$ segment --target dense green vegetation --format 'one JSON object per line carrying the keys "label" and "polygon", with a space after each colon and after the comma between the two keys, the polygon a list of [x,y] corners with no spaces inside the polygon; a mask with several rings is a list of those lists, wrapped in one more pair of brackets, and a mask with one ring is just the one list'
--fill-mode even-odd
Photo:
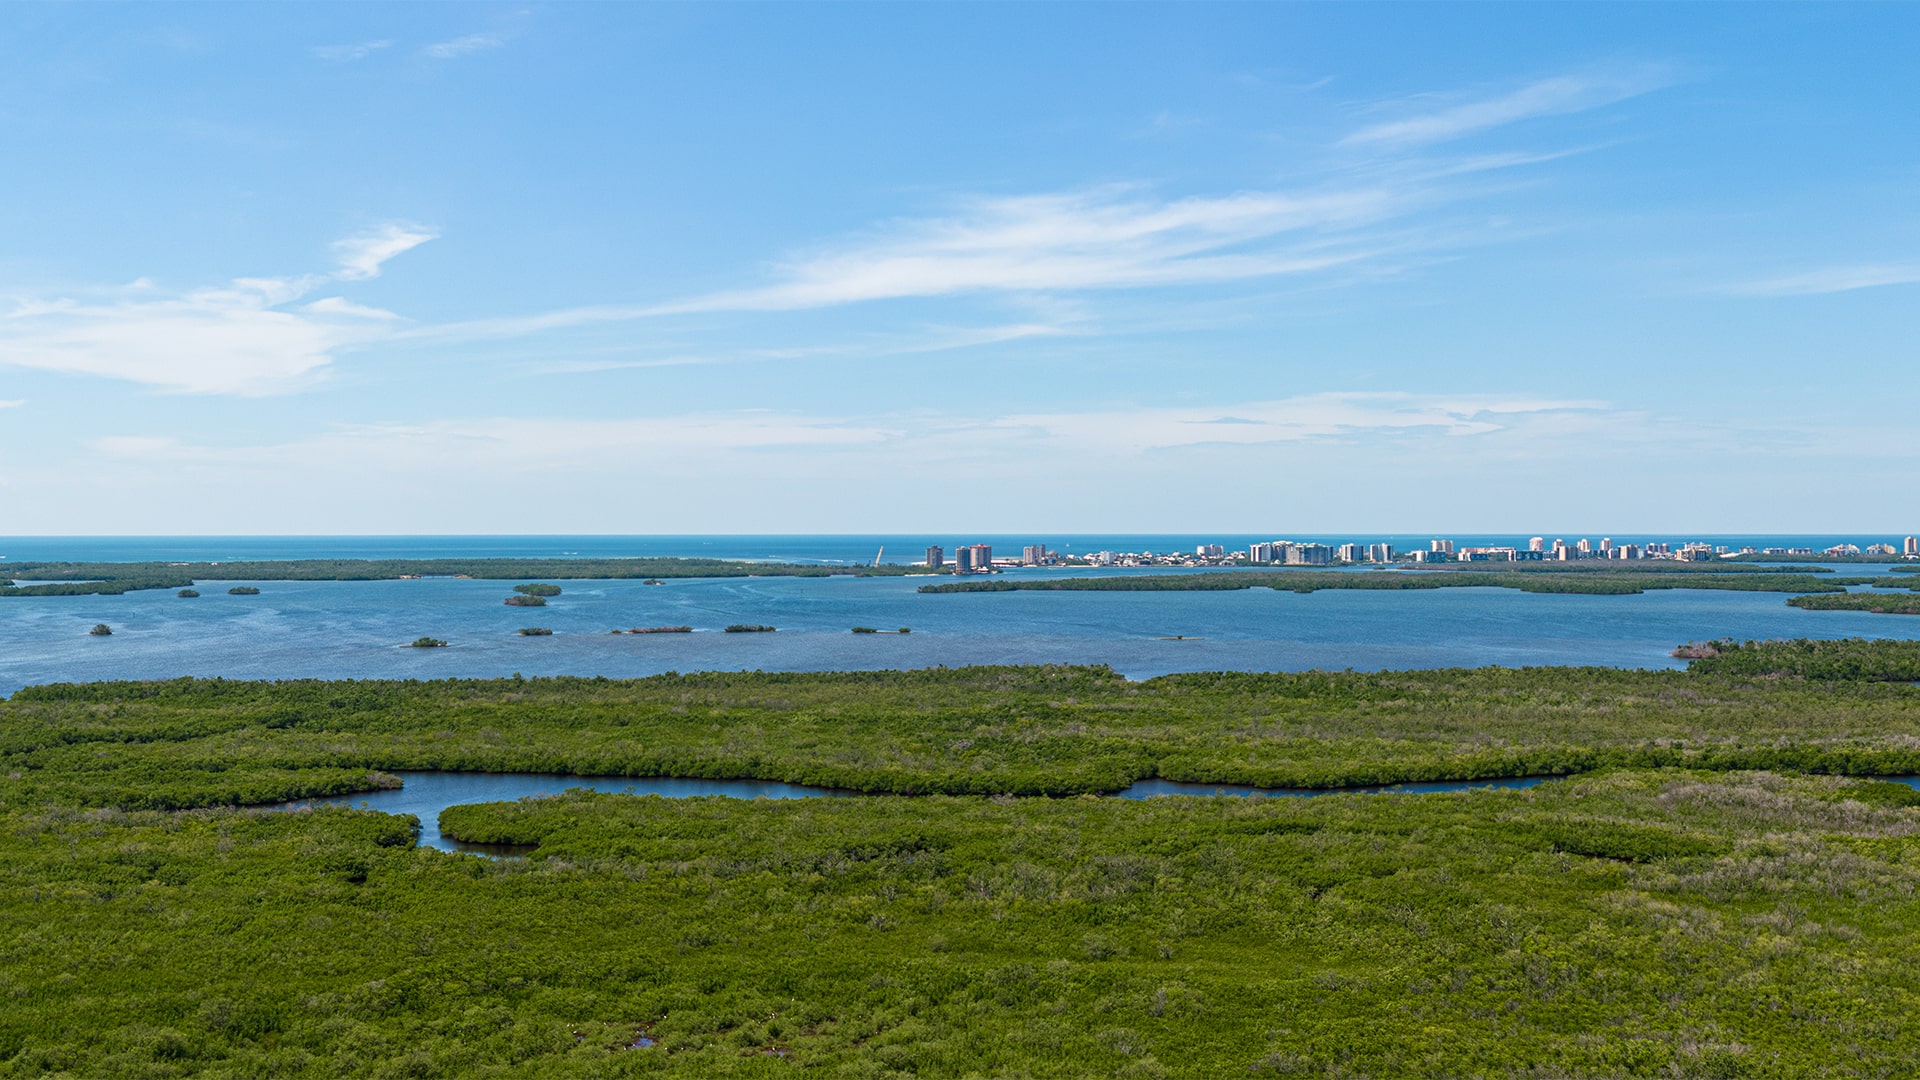
{"label": "dense green vegetation", "polygon": [[[632,634],[683,633],[693,633],[693,627],[685,625],[667,626],[633,628],[626,632]],[[613,633],[620,633],[616,629]]]}
{"label": "dense green vegetation", "polygon": [[1920,682],[1920,640],[1817,640],[1803,639],[1791,641],[1739,642],[1724,640],[1683,647],[1691,658],[1688,669],[1693,673],[1756,679],[1796,678],[1829,681],[1871,681]]}
{"label": "dense green vegetation", "polygon": [[197,590],[190,588],[186,588],[178,591],[177,598],[197,598],[201,595]]}
{"label": "dense green vegetation", "polygon": [[517,594],[505,598],[504,605],[520,607],[545,607],[547,602],[544,596],[536,595]]}
{"label": "dense green vegetation", "polygon": [[0,597],[40,597],[106,595],[121,595],[131,591],[178,588],[195,584],[190,576],[157,564],[99,564],[82,567],[75,564],[18,564],[9,566],[9,571],[23,578],[49,580],[45,583],[21,586],[11,581],[0,581]]}
{"label": "dense green vegetation", "polygon": [[542,583],[519,584],[513,587],[513,592],[536,597],[552,597],[561,595],[563,591],[560,586]]}
{"label": "dense green vegetation", "polygon": [[442,824],[457,835],[540,845],[529,859],[494,861],[411,848],[412,821],[360,811],[97,813],[42,805],[0,815],[1,1075],[23,1077],[774,1077],[800,1070],[847,1077],[1908,1076],[1920,1067],[1919,813],[1896,785],[1759,773],[1620,772],[1517,791],[1309,799],[687,801],[590,795],[449,810]]}
{"label": "dense green vegetation", "polygon": [[774,632],[778,629],[772,625],[758,624],[730,624],[723,629],[725,633],[759,633]]}
{"label": "dense green vegetation", "polygon": [[527,627],[521,628],[516,632],[521,636],[551,636],[553,633],[552,629],[539,627]]}
{"label": "dense green vegetation", "polygon": [[440,648],[449,646],[448,641],[427,636],[423,636],[410,643],[409,647],[416,648]]}
{"label": "dense green vegetation", "polygon": [[251,586],[235,586],[228,590],[228,595],[245,596],[259,595],[261,590],[259,588]]}
{"label": "dense green vegetation", "polygon": [[1846,593],[1847,594],[1798,596],[1788,599],[1789,605],[1809,610],[1843,610],[1893,614],[1920,614],[1920,594]]}
{"label": "dense green vegetation", "polygon": [[[1689,671],[1554,669],[1170,676],[1138,683],[1089,667],[408,682],[178,680],[29,687],[0,705],[0,1069],[4,1077],[772,1077],[800,1068],[847,1077],[1908,1076],[1920,1060],[1920,792],[1898,784],[1806,774],[1920,771],[1919,641],[1698,643]],[[752,802],[592,795],[448,809],[439,823],[449,837],[532,849],[528,858],[494,861],[413,848],[414,820],[339,808],[279,813],[230,805],[391,787],[407,768],[768,778],[886,791],[974,794]],[[1108,792],[1140,777],[1306,786],[1523,773],[1584,774],[1524,791],[1289,799],[1006,798],[998,792]]]}
{"label": "dense green vegetation", "polygon": [[87,632],[92,636],[111,636],[113,632],[111,628],[108,624],[100,623],[95,625]]}
{"label": "dense green vegetation", "polygon": [[336,789],[339,779],[405,768],[768,779],[872,792],[1066,794],[1115,791],[1146,777],[1278,787],[1314,787],[1584,772],[1606,767],[1768,768],[1858,775],[1920,773],[1920,688],[1896,683],[1915,661],[1915,642],[1854,642],[1735,646],[1686,672],[1553,668],[1361,673],[1195,673],[1131,682],[1102,667],[1049,667],[841,673],[715,673],[630,680],[540,679],[256,683],[218,680],[53,685],[23,689],[0,708],[0,803],[168,809],[231,801],[260,802]]}
{"label": "dense green vegetation", "polygon": [[1259,588],[1306,593],[1327,590],[1421,590],[1467,587],[1498,587],[1536,593],[1609,595],[1629,595],[1660,589],[1702,589],[1806,593],[1843,592],[1848,585],[1869,584],[1870,578],[1815,577],[1807,573],[1721,572],[1662,570],[1657,572],[1629,571],[1457,570],[1422,572],[1235,571],[1200,573],[1082,577],[1061,579],[979,580],[919,586],[919,593],[968,593],[1022,591],[1227,591]]}

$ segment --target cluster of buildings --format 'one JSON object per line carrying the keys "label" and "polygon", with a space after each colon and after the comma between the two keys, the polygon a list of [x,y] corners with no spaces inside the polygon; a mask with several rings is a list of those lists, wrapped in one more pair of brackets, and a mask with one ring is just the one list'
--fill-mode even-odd
{"label": "cluster of buildings", "polygon": [[1450,539],[1432,539],[1426,548],[1399,553],[1388,543],[1330,545],[1314,542],[1275,540],[1253,543],[1244,551],[1230,550],[1219,544],[1198,544],[1192,552],[1101,552],[1065,557],[1041,544],[1024,545],[1019,558],[994,559],[992,546],[982,543],[958,545],[949,559],[943,546],[927,547],[924,567],[961,574],[988,572],[1025,566],[1178,567],[1225,567],[1259,565],[1309,566],[1570,561],[1597,559],[1625,561],[1644,560],[1704,561],[1741,555],[1874,556],[1920,558],[1920,539],[1909,535],[1899,549],[1892,544],[1841,544],[1818,551],[1811,548],[1738,548],[1695,541],[1672,544],[1664,542],[1616,543],[1612,538],[1564,540],[1532,537],[1525,546],[1459,546]]}

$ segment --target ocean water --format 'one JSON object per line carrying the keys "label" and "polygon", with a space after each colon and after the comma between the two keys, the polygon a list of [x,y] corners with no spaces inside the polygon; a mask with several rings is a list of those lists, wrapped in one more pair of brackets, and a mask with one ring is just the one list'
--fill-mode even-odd
{"label": "ocean water", "polygon": [[[1644,668],[1679,666],[1668,654],[1677,643],[1709,638],[1920,637],[1920,617],[1790,609],[1783,594],[1674,590],[1631,596],[1536,595],[1505,590],[1160,593],[1034,592],[920,595],[925,578],[785,578],[677,579],[655,587],[635,581],[568,581],[546,608],[505,607],[511,582],[445,579],[363,582],[257,582],[260,596],[230,596],[223,582],[188,600],[162,589],[111,596],[0,599],[0,693],[46,682],[218,675],[233,678],[419,678],[566,675],[622,677],[705,670],[809,671],[1038,663],[1105,664],[1132,678],[1199,670],[1393,669],[1496,665],[1598,665]],[[611,629],[685,624],[693,634],[613,635]],[[776,634],[722,634],[729,623],[773,624]],[[450,641],[442,650],[403,647],[421,635]],[[853,626],[912,629],[909,635],[849,633]],[[552,637],[520,637],[516,628],[551,627]],[[98,622],[114,628],[110,638],[86,634]]]}

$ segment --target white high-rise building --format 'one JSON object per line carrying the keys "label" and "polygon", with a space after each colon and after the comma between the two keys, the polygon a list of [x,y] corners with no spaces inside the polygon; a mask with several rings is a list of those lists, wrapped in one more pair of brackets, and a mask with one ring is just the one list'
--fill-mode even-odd
{"label": "white high-rise building", "polygon": [[1913,536],[1907,536],[1904,542],[1904,554],[1907,556],[1920,556],[1920,539]]}
{"label": "white high-rise building", "polygon": [[1252,544],[1249,548],[1249,561],[1258,564],[1270,563],[1274,561],[1274,545],[1270,542]]}
{"label": "white high-rise building", "polygon": [[1357,563],[1363,561],[1362,546],[1356,543],[1347,543],[1339,546],[1337,550],[1337,557],[1340,561],[1348,563]]}
{"label": "white high-rise building", "polygon": [[1453,554],[1455,550],[1454,542],[1450,540],[1437,539],[1430,541],[1430,550],[1433,553],[1446,554]]}
{"label": "white high-rise building", "polygon": [[1529,544],[1529,550],[1533,552],[1543,552],[1546,550],[1544,537],[1535,536],[1530,539]]}
{"label": "white high-rise building", "polygon": [[1394,553],[1391,545],[1386,543],[1377,543],[1369,546],[1367,550],[1368,560],[1375,563],[1386,564],[1394,561]]}

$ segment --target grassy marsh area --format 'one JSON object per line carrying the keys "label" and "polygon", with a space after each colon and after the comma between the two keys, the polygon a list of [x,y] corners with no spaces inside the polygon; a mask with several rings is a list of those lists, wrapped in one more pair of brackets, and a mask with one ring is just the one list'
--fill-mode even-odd
{"label": "grassy marsh area", "polygon": [[887,794],[1069,794],[1114,792],[1143,777],[1280,787],[1332,787],[1410,781],[1563,774],[1612,767],[1770,768],[1868,775],[1920,773],[1920,698],[1914,642],[1789,642],[1749,647],[1722,641],[1690,671],[1549,668],[1354,673],[1181,673],[1134,683],[1103,667],[991,667],[897,672],[676,674],[631,680],[569,678],[429,681],[209,680],[51,685],[24,689],[0,707],[0,804],[165,809],[345,793],[372,772],[401,769],[766,779]]}
{"label": "grassy marsh area", "polygon": [[[1912,1075],[1920,1062],[1920,794],[1903,785],[1807,772],[1920,773],[1920,642],[1696,643],[1689,672],[1553,669],[1172,676],[1134,684],[1100,668],[1036,667],[805,675],[714,674],[641,679],[250,683],[213,680],[30,687],[0,706],[0,1077],[782,1077],[800,1068],[847,1077],[1694,1076]],[[439,823],[449,837],[533,848],[527,858],[493,861],[414,847],[414,820],[340,808],[287,812],[224,805],[390,786],[395,768],[754,777],[937,795],[757,802],[594,795],[450,808]],[[1525,790],[1304,799],[1008,797],[1112,790],[1139,776],[1299,786],[1570,770],[1583,775]]]}
{"label": "grassy marsh area", "polygon": [[1912,791],[1895,785],[1775,773],[1612,772],[1521,791],[1291,800],[898,798],[751,802],[587,795],[448,810],[445,823],[456,835],[540,844],[531,858],[494,862],[411,847],[411,821],[362,811],[10,812],[0,819],[0,926],[8,1007],[0,1012],[0,1075],[135,1077],[782,1077],[800,1068],[847,1077],[1697,1076],[1911,1075],[1920,1065],[1920,840]]}

